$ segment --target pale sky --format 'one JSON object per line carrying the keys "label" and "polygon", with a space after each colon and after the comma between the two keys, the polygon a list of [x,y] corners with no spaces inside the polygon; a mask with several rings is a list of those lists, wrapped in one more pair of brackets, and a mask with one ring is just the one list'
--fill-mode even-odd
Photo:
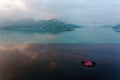
{"label": "pale sky", "polygon": [[49,19],[56,18],[62,20],[66,22],[77,24],[101,24],[105,25],[114,24],[120,24],[120,0],[0,0],[0,24],[3,24],[12,21],[14,21],[28,18],[32,18],[38,20],[45,19]]}

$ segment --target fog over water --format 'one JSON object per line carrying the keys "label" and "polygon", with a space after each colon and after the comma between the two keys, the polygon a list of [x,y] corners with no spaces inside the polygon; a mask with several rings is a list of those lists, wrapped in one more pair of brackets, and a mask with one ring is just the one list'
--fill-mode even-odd
{"label": "fog over water", "polygon": [[118,0],[99,0],[101,1],[95,0],[59,0],[61,1],[55,0],[8,0],[0,0],[0,25],[4,25],[10,23],[14,21],[28,18],[32,18],[38,20],[50,19],[55,18],[62,20],[66,22],[82,25],[96,25],[94,24],[101,25],[107,25],[116,24],[120,24],[120,15],[119,17],[120,11],[120,1]]}
{"label": "fog over water", "polygon": [[67,23],[74,24],[82,26],[84,26],[83,28],[77,29],[74,31],[62,33],[57,35],[47,34],[31,33],[33,34],[27,33],[22,33],[11,31],[1,31],[0,29],[0,42],[3,43],[8,42],[13,42],[17,43],[18,42],[37,43],[120,43],[120,34],[112,30],[111,27],[107,28],[99,27],[102,26],[113,26],[119,24],[120,24],[120,15],[119,17],[120,11],[120,1],[118,0],[99,0],[101,1],[95,0],[59,0],[61,1],[55,0],[8,0],[0,0],[0,27],[4,27],[6,25],[10,25],[14,23],[15,22],[26,19],[44,20],[53,19],[57,19]]}
{"label": "fog over water", "polygon": [[0,31],[0,43],[120,43],[120,33],[115,32],[111,27],[98,27],[100,28],[96,27],[85,27],[81,28],[74,29],[76,30],[74,31],[70,31],[58,34],[51,34],[49,33],[43,34],[35,32],[37,33],[23,33],[15,31],[3,30]]}

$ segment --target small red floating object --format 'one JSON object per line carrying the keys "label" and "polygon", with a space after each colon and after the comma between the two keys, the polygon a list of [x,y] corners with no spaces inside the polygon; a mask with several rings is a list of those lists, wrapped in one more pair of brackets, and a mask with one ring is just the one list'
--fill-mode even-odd
{"label": "small red floating object", "polygon": [[80,63],[85,67],[95,67],[96,65],[96,63],[90,60],[85,60]]}

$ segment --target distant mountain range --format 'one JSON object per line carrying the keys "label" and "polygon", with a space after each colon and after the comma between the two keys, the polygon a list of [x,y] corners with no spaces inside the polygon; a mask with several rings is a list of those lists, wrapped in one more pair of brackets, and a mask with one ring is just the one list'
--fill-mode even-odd
{"label": "distant mountain range", "polygon": [[112,28],[112,29],[117,32],[120,32],[120,24],[115,26]]}
{"label": "distant mountain range", "polygon": [[[77,28],[81,28],[83,27],[78,25],[72,24],[68,24],[59,20],[55,19],[45,20],[40,20],[36,21],[33,19],[23,19],[25,20],[17,21],[12,23],[7,26],[4,26],[0,27],[0,30],[5,30],[14,31],[28,33],[37,33],[35,32],[40,33],[47,33],[56,34],[65,32],[69,31],[73,31]],[[111,28],[112,27],[112,29],[116,32],[120,32],[120,24],[114,26],[102,26],[100,27],[105,27],[109,28],[109,27]]]}
{"label": "distant mountain range", "polygon": [[18,21],[11,25],[7,26],[0,27],[0,30],[6,30],[15,31],[24,32],[28,33],[28,32],[32,33],[36,32],[41,33],[59,33],[69,31],[74,31],[76,27],[77,28],[81,28],[83,26],[80,26],[72,24],[68,24],[58,20],[57,19],[43,20],[36,21],[32,19],[28,19],[24,20]]}
{"label": "distant mountain range", "polygon": [[120,34],[120,24],[116,25],[114,25],[102,26],[100,27],[107,28],[112,28],[115,32],[119,32]]}

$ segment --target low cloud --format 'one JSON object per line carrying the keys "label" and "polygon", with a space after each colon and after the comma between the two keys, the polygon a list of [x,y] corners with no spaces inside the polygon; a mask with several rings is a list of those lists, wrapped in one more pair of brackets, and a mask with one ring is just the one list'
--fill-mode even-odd
{"label": "low cloud", "polygon": [[58,0],[22,0],[0,0],[0,24],[2,24],[7,22],[19,20],[27,18],[32,18],[37,20],[42,19],[47,19],[56,18],[62,20],[66,22],[77,24],[116,24],[120,23],[120,16],[119,18],[120,10],[120,1],[118,0],[112,1],[114,0],[99,0],[101,1],[95,0]]}

